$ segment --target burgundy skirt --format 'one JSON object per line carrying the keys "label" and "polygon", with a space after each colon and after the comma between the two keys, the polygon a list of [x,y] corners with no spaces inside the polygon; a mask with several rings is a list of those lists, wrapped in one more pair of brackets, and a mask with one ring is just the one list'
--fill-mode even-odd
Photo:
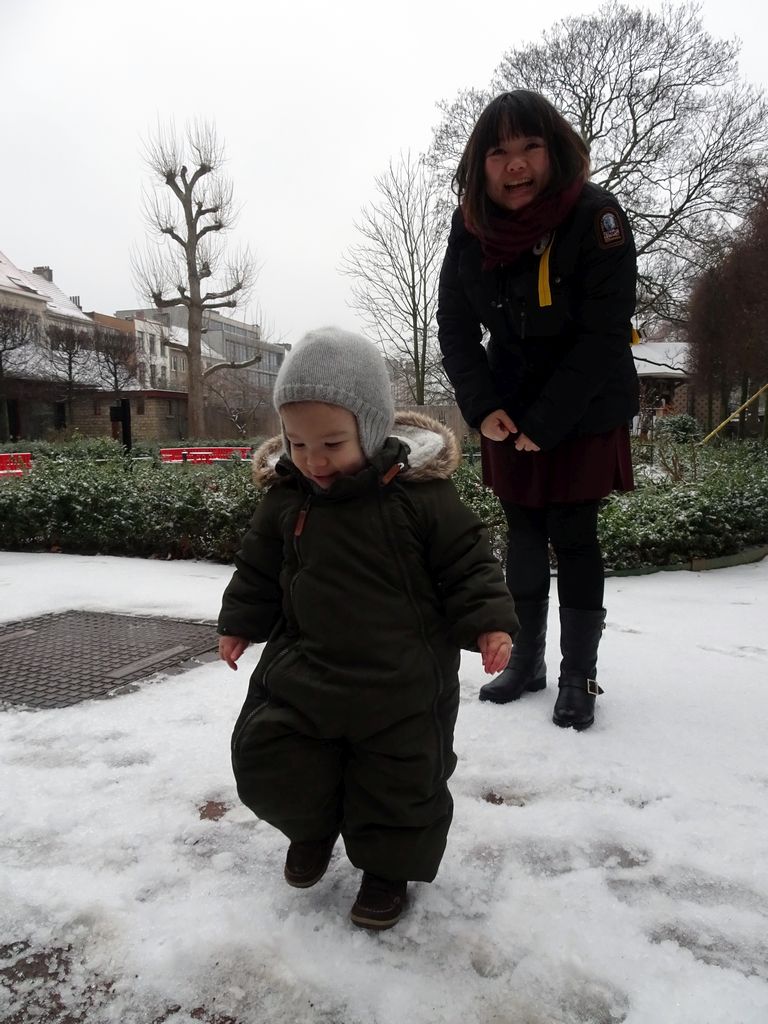
{"label": "burgundy skirt", "polygon": [[573,503],[599,500],[613,491],[630,491],[634,489],[630,442],[628,426],[623,424],[603,434],[579,436],[562,442],[548,452],[519,452],[514,448],[514,437],[498,443],[481,436],[482,469],[483,481],[503,501],[529,507],[542,507],[555,503]]}

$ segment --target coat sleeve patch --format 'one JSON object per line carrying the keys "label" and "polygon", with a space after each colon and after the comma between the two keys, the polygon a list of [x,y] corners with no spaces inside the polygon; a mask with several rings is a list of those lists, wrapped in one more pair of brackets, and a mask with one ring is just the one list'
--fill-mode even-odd
{"label": "coat sleeve patch", "polygon": [[626,239],[625,232],[619,216],[614,208],[604,208],[597,213],[595,224],[597,237],[599,245],[603,248],[613,248],[624,244]]}

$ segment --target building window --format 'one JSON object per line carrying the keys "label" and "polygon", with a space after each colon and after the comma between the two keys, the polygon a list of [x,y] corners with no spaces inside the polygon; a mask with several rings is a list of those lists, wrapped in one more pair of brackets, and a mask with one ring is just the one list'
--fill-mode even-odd
{"label": "building window", "polygon": [[98,399],[94,399],[93,406],[93,412],[94,416],[99,416],[102,414],[101,401]]}
{"label": "building window", "polygon": [[137,335],[138,349],[143,352],[145,347],[144,338],[144,333],[141,331],[137,331]]}
{"label": "building window", "polygon": [[156,355],[156,339],[153,337],[149,337],[149,351],[150,355]]}
{"label": "building window", "polygon": [[150,365],[150,387],[155,387],[156,383],[156,367],[154,363]]}
{"label": "building window", "polygon": [[144,396],[139,396],[137,399],[137,415],[144,415],[145,411],[145,401]]}
{"label": "building window", "polygon": [[141,362],[138,365],[138,374],[140,386],[143,388],[146,386],[146,367],[145,363]]}
{"label": "building window", "polygon": [[167,417],[170,418],[174,417],[175,413],[174,406],[174,400],[168,400],[167,405]]}
{"label": "building window", "polygon": [[179,368],[179,357],[175,354],[171,356],[171,370],[174,372],[178,372]]}

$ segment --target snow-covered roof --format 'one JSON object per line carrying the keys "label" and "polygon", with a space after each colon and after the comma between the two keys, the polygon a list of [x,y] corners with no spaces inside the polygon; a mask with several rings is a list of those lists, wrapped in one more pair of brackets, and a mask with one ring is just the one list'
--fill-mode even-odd
{"label": "snow-covered roof", "polygon": [[16,296],[44,302],[48,315],[62,317],[92,326],[93,321],[52,282],[37,274],[19,269],[0,251],[0,291]]}
{"label": "snow-covered roof", "polygon": [[690,347],[687,342],[671,341],[660,341],[656,342],[641,342],[631,348],[638,375],[666,378],[687,378],[690,374]]}
{"label": "snow-covered roof", "polygon": [[0,252],[0,297],[7,295],[41,303],[40,313],[44,312],[42,308],[47,302],[46,297],[35,287],[30,286],[26,281],[26,275],[12,264],[2,252]]}
{"label": "snow-covered roof", "polygon": [[[37,380],[63,383],[67,377],[66,357],[60,353],[52,352],[44,345],[38,342],[33,342],[23,348],[7,353],[4,358],[5,370],[9,376],[18,376],[28,380]],[[77,389],[110,390],[110,382],[101,370],[96,352],[84,348],[75,354],[73,370]],[[133,375],[127,376],[127,372],[122,375],[121,390],[126,391],[143,390],[137,378]]]}
{"label": "snow-covered roof", "polygon": [[[176,326],[171,326],[167,329],[169,337],[169,342],[188,350],[189,342],[188,330],[184,328]],[[203,338],[201,341],[201,354],[204,359],[215,361],[221,361],[221,355],[211,348]]]}

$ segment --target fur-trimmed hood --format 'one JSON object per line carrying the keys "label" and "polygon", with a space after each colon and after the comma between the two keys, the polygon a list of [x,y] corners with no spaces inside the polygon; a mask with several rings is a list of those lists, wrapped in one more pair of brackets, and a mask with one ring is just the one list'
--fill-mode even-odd
{"label": "fur-trimmed hood", "polygon": [[[462,461],[459,446],[453,431],[431,417],[415,412],[401,411],[396,413],[392,435],[404,443],[409,449],[407,468],[400,474],[399,479],[414,482],[449,478]],[[252,467],[253,479],[257,486],[264,488],[271,486],[282,479],[276,471],[277,462],[284,453],[283,439],[280,434],[263,443],[254,453]]]}

